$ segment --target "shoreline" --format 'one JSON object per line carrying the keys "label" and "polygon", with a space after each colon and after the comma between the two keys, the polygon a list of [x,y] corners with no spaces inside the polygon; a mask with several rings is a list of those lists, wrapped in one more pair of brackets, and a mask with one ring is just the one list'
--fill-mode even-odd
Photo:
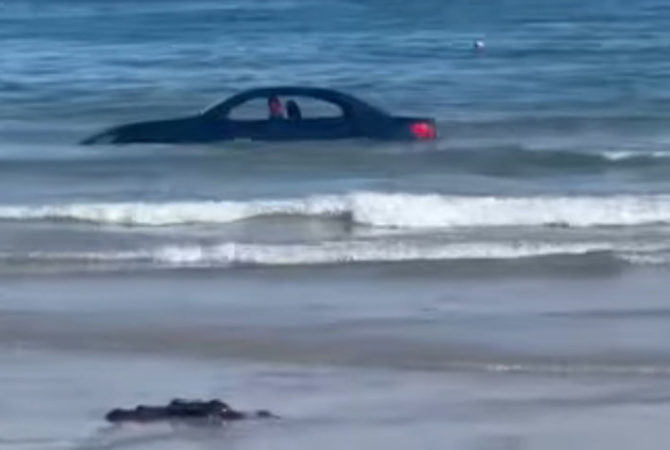
{"label": "shoreline", "polygon": [[[268,364],[264,363],[248,364],[223,359],[204,364],[172,358],[121,354],[109,355],[30,351],[1,356],[2,366],[11,368],[12,376],[3,375],[2,394],[7,407],[0,409],[0,428],[6,448],[75,449],[162,449],[219,448],[227,442],[236,448],[253,449],[269,445],[277,449],[306,448],[318,445],[327,450],[365,443],[395,448],[440,448],[435,441],[457,448],[556,448],[589,440],[590,445],[609,443],[612,449],[625,448],[634,440],[641,440],[653,427],[659,443],[664,433],[657,428],[664,417],[670,380],[587,378],[570,378],[517,375],[407,372]],[[103,417],[106,409],[140,403],[163,402],[174,396],[195,398],[218,397],[246,409],[269,408],[283,417],[280,421],[231,424],[223,429],[192,429],[162,424],[114,428],[105,425]],[[22,400],[27,392],[47,388],[49,403]]]}

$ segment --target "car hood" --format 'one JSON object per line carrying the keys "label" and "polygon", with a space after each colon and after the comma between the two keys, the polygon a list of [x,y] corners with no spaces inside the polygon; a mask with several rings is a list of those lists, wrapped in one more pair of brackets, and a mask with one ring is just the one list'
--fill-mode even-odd
{"label": "car hood", "polygon": [[89,137],[79,142],[83,145],[104,144],[111,143],[118,144],[134,142],[153,142],[157,143],[166,142],[173,142],[181,140],[189,140],[201,130],[203,118],[200,116],[132,123],[120,125],[110,128]]}

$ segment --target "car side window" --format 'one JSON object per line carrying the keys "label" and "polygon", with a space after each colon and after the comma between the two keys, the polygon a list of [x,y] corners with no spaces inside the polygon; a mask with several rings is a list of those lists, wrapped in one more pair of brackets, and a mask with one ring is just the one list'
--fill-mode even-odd
{"label": "car side window", "polygon": [[228,114],[228,118],[232,120],[243,121],[249,121],[264,120],[268,119],[268,106],[267,99],[263,97],[257,97],[248,100],[232,108]]}
{"label": "car side window", "polygon": [[[302,96],[287,96],[276,96],[281,106],[281,114],[274,117],[281,117],[288,120],[302,120],[319,119],[340,118],[344,116],[343,109],[338,105],[334,103],[312,97]],[[251,121],[266,120],[270,118],[270,109],[268,97],[254,97],[234,107],[229,111],[228,116],[229,120],[242,121]]]}
{"label": "car side window", "polygon": [[301,113],[302,119],[316,119],[339,118],[344,115],[341,107],[333,103],[311,97],[305,97],[296,96],[292,97],[287,97],[287,101],[293,100],[298,107]]}

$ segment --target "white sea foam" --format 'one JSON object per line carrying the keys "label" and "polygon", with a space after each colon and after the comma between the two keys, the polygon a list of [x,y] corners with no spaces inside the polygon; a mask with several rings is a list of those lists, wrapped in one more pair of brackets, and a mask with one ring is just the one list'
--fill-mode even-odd
{"label": "white sea foam", "polygon": [[635,265],[652,266],[666,265],[670,264],[670,253],[666,252],[651,253],[643,252],[624,252],[618,256],[619,258],[627,262]]}
{"label": "white sea foam", "polygon": [[0,206],[0,219],[19,220],[71,220],[104,224],[158,226],[198,223],[227,223],[258,216],[281,215],[303,215],[307,216],[336,215],[344,213],[347,209],[341,198],[334,196],[319,196],[302,199],[235,201],[216,201],[149,203],[137,202],[105,203],[86,203],[36,206]]}
{"label": "white sea foam", "polygon": [[502,260],[557,255],[580,255],[598,252],[618,250],[610,243],[532,243],[528,242],[512,243],[476,242],[429,245],[384,240],[380,241],[332,241],[313,244],[261,244],[229,242],[212,245],[201,245],[163,246],[152,249],[143,249],[135,251],[81,252],[63,252],[59,253],[35,252],[24,255],[0,254],[0,259],[24,260],[36,262],[71,262],[94,263],[117,262],[141,262],[166,266],[223,267],[241,265],[315,265],[360,262],[394,262],[432,260],[460,260],[473,259]]}
{"label": "white sea foam", "polygon": [[670,196],[621,196],[599,197],[477,197],[425,195],[420,196],[403,194],[388,195],[368,194],[354,197],[354,219],[360,222],[380,226],[417,227],[517,226],[563,225],[576,227],[637,225],[670,221]]}
{"label": "white sea foam", "polygon": [[358,223],[372,226],[408,228],[443,227],[528,226],[562,225],[576,227],[601,226],[627,226],[657,223],[670,223],[670,195],[635,195],[560,197],[537,196],[533,197],[458,196],[425,194],[357,192],[343,195],[320,195],[301,198],[270,200],[145,203],[88,203],[34,206],[0,206],[0,220],[32,220],[81,221],[99,224],[111,224],[133,226],[158,226],[200,223],[222,224],[254,217],[281,215],[326,216],[346,216]]}
{"label": "white sea foam", "polygon": [[321,264],[351,262],[387,262],[421,260],[486,259],[509,259],[556,254],[579,254],[608,249],[608,246],[601,244],[570,244],[566,245],[534,244],[473,243],[432,246],[418,246],[401,243],[377,242],[327,242],[313,245],[263,245],[230,243],[209,247],[190,246],[162,248],[153,254],[152,258],[156,261],[169,264],[247,264],[270,265]]}
{"label": "white sea foam", "polygon": [[623,161],[631,159],[648,158],[653,159],[657,159],[670,158],[670,151],[650,151],[646,152],[642,151],[627,151],[623,150],[621,151],[607,151],[600,153],[604,158],[611,161]]}

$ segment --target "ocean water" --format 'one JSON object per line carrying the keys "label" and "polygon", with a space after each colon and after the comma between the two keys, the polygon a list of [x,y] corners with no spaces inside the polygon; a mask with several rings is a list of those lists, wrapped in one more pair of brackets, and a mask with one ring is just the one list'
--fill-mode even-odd
{"label": "ocean water", "polygon": [[[667,439],[670,314],[666,279],[670,265],[670,7],[660,0],[502,1],[255,0],[195,1],[5,0],[0,3],[0,398],[0,449],[218,448],[228,440],[232,448],[462,448],[466,449],[661,448]],[[113,124],[189,115],[246,88],[282,84],[330,87],[348,92],[393,113],[435,117],[440,131],[436,142],[414,144],[365,141],[180,145],[78,146],[79,140]],[[109,408],[170,400],[179,396],[223,397],[243,409],[267,408],[284,417],[276,423],[251,423],[215,431],[151,427],[107,430],[102,418]]]}

